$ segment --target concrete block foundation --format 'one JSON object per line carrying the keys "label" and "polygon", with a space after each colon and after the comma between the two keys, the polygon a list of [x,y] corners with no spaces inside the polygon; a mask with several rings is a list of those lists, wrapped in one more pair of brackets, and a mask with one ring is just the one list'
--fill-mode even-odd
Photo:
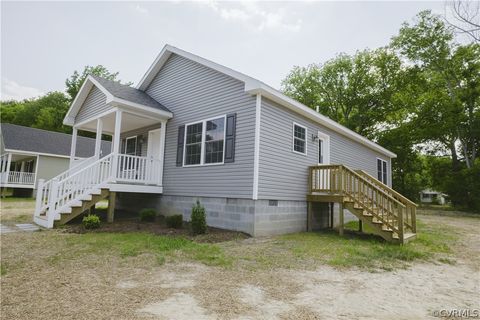
{"label": "concrete block foundation", "polygon": [[[184,221],[189,221],[193,205],[199,200],[206,210],[207,222],[209,226],[244,232],[253,236],[264,236],[307,231],[307,201],[261,200],[229,198],[181,196],[134,193],[117,193],[116,204],[117,209],[138,213],[143,208],[154,208],[161,214],[167,216],[177,214],[183,215]],[[327,203],[315,203],[314,208],[314,230],[330,227],[330,215]],[[334,205],[333,227],[338,227],[339,216],[338,205]],[[357,219],[352,214],[345,210],[345,222]]]}

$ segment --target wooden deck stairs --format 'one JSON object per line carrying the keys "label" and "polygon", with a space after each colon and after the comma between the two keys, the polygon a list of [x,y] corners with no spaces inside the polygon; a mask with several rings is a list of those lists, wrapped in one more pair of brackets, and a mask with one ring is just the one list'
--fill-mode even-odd
{"label": "wooden deck stairs", "polygon": [[325,202],[338,203],[340,208],[339,223],[339,231],[342,235],[344,220],[343,209],[346,209],[358,218],[361,226],[368,225],[377,234],[389,242],[404,244],[416,238],[416,204],[363,171],[355,171],[343,165],[323,165],[309,167],[309,191],[307,195],[308,207],[308,224],[310,229],[312,218],[312,202]]}

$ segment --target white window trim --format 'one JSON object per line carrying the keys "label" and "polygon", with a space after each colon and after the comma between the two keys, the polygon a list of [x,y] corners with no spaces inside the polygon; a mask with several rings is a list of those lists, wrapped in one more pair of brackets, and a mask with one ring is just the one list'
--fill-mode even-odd
{"label": "white window trim", "polygon": [[[381,182],[386,185],[388,185],[389,175],[389,166],[388,161],[382,158],[377,157],[376,159],[376,163],[377,179],[378,180],[378,160],[381,160],[382,162],[382,180],[379,180]],[[385,172],[387,177],[387,181],[382,181],[383,179],[383,162],[387,163],[386,164],[386,172]]]}
{"label": "white window trim", "polygon": [[[307,152],[308,146],[307,148],[308,142],[308,129],[307,127],[302,125],[295,122],[293,122],[292,129],[292,152],[300,155],[307,156]],[[295,150],[295,126],[298,126],[305,129],[305,153],[300,152]]]}
{"label": "white window trim", "polygon": [[[226,132],[226,114],[206,119],[185,124],[184,132],[183,155],[183,159],[182,166],[185,167],[211,166],[214,165],[224,165],[225,152]],[[205,153],[206,131],[206,122],[213,120],[219,119],[224,118],[224,131],[223,142],[224,140],[223,146],[222,161],[215,163],[205,163]],[[201,155],[200,164],[186,164],[186,147],[187,129],[189,125],[199,124],[197,123],[202,123],[202,130],[201,151]]]}
{"label": "white window trim", "polygon": [[125,139],[124,154],[128,155],[127,154],[127,150],[128,140],[131,139],[135,139],[135,150],[133,155],[137,156],[137,144],[138,142],[136,134],[135,136],[126,137]]}
{"label": "white window trim", "polygon": [[[329,165],[330,163],[330,136],[320,131],[318,131],[317,135],[319,140],[322,140],[323,142],[323,155],[324,161],[323,163],[319,163],[317,164]],[[318,155],[317,153],[317,157],[318,159]],[[317,144],[318,146],[318,141]]]}

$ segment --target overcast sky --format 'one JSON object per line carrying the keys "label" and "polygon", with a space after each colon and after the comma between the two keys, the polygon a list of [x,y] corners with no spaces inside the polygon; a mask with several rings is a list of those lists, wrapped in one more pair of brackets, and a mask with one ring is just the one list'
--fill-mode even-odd
{"label": "overcast sky", "polygon": [[85,65],[104,65],[111,71],[120,71],[120,80],[132,82],[136,85],[165,44],[170,44],[247,74],[278,88],[282,80],[293,66],[326,61],[341,52],[352,53],[359,49],[374,48],[387,44],[392,36],[396,34],[403,21],[410,21],[420,10],[431,9],[441,15],[444,11],[444,2],[236,2],[182,2],[178,1],[158,2],[9,2],[1,1],[1,99],[21,99],[56,90],[64,91],[66,78],[76,70],[82,71]]}

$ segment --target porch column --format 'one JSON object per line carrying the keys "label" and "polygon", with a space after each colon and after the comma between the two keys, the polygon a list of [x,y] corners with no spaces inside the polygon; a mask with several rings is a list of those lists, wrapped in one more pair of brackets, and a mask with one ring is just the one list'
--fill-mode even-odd
{"label": "porch column", "polygon": [[77,131],[78,131],[76,127],[73,127],[72,134],[71,148],[70,155],[70,168],[73,164],[73,163],[76,153],[77,135]]}
{"label": "porch column", "polygon": [[113,145],[112,154],[113,152],[112,170],[113,178],[115,179],[117,175],[118,169],[118,155],[120,152],[120,140],[121,128],[122,116],[122,112],[121,110],[117,110],[115,116],[115,125],[112,144]]}
{"label": "porch column", "polygon": [[161,122],[160,141],[160,166],[158,178],[158,185],[162,186],[163,184],[163,180],[164,160],[165,147],[166,127],[167,121],[163,121]]}
{"label": "porch column", "polygon": [[6,172],[6,176],[5,183],[8,183],[9,179],[9,175],[11,163],[12,154],[10,153],[9,152],[8,156]]}
{"label": "porch column", "polygon": [[103,126],[103,122],[101,118],[97,119],[96,141],[95,142],[95,156],[97,159],[100,158],[101,146],[102,136]]}

